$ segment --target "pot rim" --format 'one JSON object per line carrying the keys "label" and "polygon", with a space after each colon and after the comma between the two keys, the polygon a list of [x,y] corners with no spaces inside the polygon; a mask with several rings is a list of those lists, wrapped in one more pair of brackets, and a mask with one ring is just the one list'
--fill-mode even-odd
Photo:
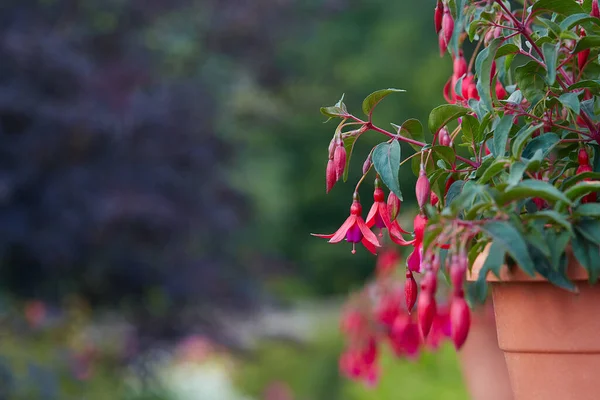
{"label": "pot rim", "polygon": [[[517,266],[510,268],[505,264],[500,271],[499,277],[489,271],[486,277],[486,282],[538,282],[542,283],[547,281],[544,277],[537,273],[533,277],[529,275]],[[568,261],[567,275],[570,280],[575,281],[588,281],[588,272],[577,262],[569,244],[565,251]],[[483,250],[476,259],[471,270],[467,272],[467,281],[477,281],[481,270],[489,253],[490,243]]]}

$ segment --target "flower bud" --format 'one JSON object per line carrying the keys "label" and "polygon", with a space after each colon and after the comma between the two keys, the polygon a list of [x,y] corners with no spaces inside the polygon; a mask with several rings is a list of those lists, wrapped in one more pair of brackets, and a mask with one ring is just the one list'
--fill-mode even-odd
{"label": "flower bud", "polygon": [[396,219],[400,211],[401,205],[401,203],[399,199],[394,193],[390,191],[387,201],[387,205],[390,216],[390,220],[393,221]]}
{"label": "flower bud", "polygon": [[369,155],[366,159],[362,167],[362,169],[363,175],[367,173],[372,165],[371,154],[369,154]]}
{"label": "flower bud", "polygon": [[463,51],[461,49],[458,56],[454,58],[453,69],[453,73],[454,77],[459,78],[467,73],[467,63],[463,55]]}
{"label": "flower bud", "polygon": [[439,203],[439,199],[435,192],[432,191],[431,194],[430,200],[430,204],[433,206],[435,206]]}
{"label": "flower bud", "polygon": [[335,149],[333,161],[335,166],[336,180],[339,180],[343,175],[345,169],[346,163],[346,152],[345,148],[343,144],[340,139]]}
{"label": "flower bud", "polygon": [[597,18],[600,18],[600,10],[598,4],[598,0],[592,0],[592,8],[591,13],[590,15]]}
{"label": "flower bud", "polygon": [[462,290],[463,288],[466,272],[466,265],[462,265],[462,264],[458,258],[458,256],[456,256],[453,261],[450,267],[450,277],[451,283],[455,291],[456,292]]}
{"label": "flower bud", "polygon": [[451,140],[450,136],[446,127],[444,127],[440,130],[439,135],[439,141],[440,145],[445,146],[449,146],[451,142]]}
{"label": "flower bud", "polygon": [[428,293],[434,296],[437,290],[437,275],[435,271],[430,270],[428,271],[427,271],[422,281],[422,287],[423,291]]}
{"label": "flower bud", "polygon": [[438,42],[440,51],[440,55],[442,58],[445,54],[447,50],[448,45],[446,41],[445,40],[444,32],[442,31],[440,31],[438,37]]}
{"label": "flower bud", "polygon": [[461,296],[455,296],[452,300],[450,312],[451,328],[451,337],[456,349],[460,349],[466,341],[470,327],[470,310],[461,292]]}
{"label": "flower bud", "polygon": [[409,314],[410,314],[415,304],[417,297],[417,291],[418,291],[416,282],[413,275],[411,271],[406,271],[405,293],[405,297],[407,309]]}
{"label": "flower bud", "polygon": [[490,81],[496,75],[497,69],[496,65],[496,61],[495,60],[492,62],[490,76]]}
{"label": "flower bud", "polygon": [[331,190],[338,179],[335,166],[333,159],[329,159],[326,169],[326,191],[327,193]]}
{"label": "flower bud", "polygon": [[495,92],[496,92],[496,96],[499,100],[503,100],[507,98],[507,93],[505,89],[500,81],[496,81]]}
{"label": "flower bud", "polygon": [[444,11],[442,19],[442,32],[444,36],[444,40],[447,48],[452,38],[454,30],[454,21],[447,3],[444,7]]}
{"label": "flower bud", "polygon": [[419,327],[424,338],[429,334],[434,318],[436,314],[436,303],[435,299],[433,295],[427,292],[422,292],[419,297],[417,306]]}
{"label": "flower bud", "polygon": [[441,0],[438,0],[434,11],[434,23],[436,34],[439,34],[442,28],[443,8],[444,8],[443,4]]}
{"label": "flower bud", "polygon": [[579,150],[578,157],[578,161],[580,166],[585,165],[589,165],[589,157],[587,152],[585,148],[580,148]]}
{"label": "flower bud", "polygon": [[430,199],[431,189],[429,180],[426,175],[423,166],[421,166],[419,177],[416,184],[416,198],[419,206],[421,210]]}

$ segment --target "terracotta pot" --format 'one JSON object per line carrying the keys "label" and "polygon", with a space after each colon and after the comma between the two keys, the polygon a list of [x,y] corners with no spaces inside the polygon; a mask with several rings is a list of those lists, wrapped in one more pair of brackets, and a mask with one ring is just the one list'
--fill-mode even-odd
{"label": "terracotta pot", "polygon": [[[600,381],[597,376],[600,369],[600,286],[590,286],[587,282],[587,273],[576,261],[571,252],[566,251],[569,262],[568,277],[578,285],[579,293],[573,293],[553,286],[540,276],[530,277],[517,268],[510,270],[504,266],[499,279],[491,273],[486,277],[491,286],[496,319],[499,346],[504,352],[515,400],[600,400]],[[476,280],[487,255],[487,250],[476,260],[469,280]]]}
{"label": "terracotta pot", "polygon": [[493,307],[491,301],[480,307],[475,309],[472,315],[471,328],[467,340],[458,354],[464,379],[471,400],[512,400],[513,398],[504,356],[498,345]]}

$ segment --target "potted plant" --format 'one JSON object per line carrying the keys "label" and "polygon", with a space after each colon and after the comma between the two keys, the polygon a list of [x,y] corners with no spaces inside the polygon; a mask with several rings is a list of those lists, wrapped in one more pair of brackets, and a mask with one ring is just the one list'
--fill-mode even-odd
{"label": "potted plant", "polygon": [[[371,119],[378,103],[390,94],[404,92],[396,88],[376,91],[363,100],[361,117],[349,111],[341,98],[334,106],[321,108],[322,114],[340,121],[330,143],[326,175],[327,192],[340,180],[346,180],[354,145],[362,135],[373,132],[383,138],[364,161],[350,209],[350,216],[333,235],[315,235],[329,239],[330,244],[346,241],[376,254],[385,241],[412,248],[406,263],[405,307],[409,312],[416,308],[415,322],[422,339],[428,336],[436,319],[438,279],[444,275],[450,287],[449,315],[450,335],[458,350],[466,342],[472,318],[466,299],[473,304],[484,300],[491,280],[500,347],[504,349],[515,399],[586,399],[599,398],[594,371],[600,367],[600,289],[594,285],[600,273],[600,205],[596,202],[600,184],[600,115],[597,97],[600,93],[600,13],[597,1],[553,0],[523,1],[516,7],[504,0],[469,1],[450,0],[437,2],[434,19],[442,55],[451,54],[454,70],[443,90],[447,103],[432,110],[426,126],[432,135],[427,141],[420,122],[411,118],[386,130]],[[391,337],[415,336],[412,326],[399,320],[352,337],[353,354],[343,364],[359,377],[372,375],[377,346]],[[395,219],[402,196],[399,183],[399,167],[409,161],[418,177],[415,190],[419,211],[415,216],[412,235],[406,232]],[[368,177],[375,178],[374,202],[364,220],[359,191]],[[404,157],[400,143],[407,143],[415,152]]]}

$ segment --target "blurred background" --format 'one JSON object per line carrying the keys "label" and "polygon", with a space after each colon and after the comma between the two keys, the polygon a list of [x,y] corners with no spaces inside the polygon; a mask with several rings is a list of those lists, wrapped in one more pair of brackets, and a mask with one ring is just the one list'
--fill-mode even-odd
{"label": "blurred background", "polygon": [[[348,108],[358,114],[363,97],[375,90],[394,86],[408,92],[388,97],[374,116],[382,126],[415,117],[424,122],[431,108],[443,102],[442,88],[451,71],[450,58],[440,59],[433,24],[434,1],[339,0],[2,0],[0,7],[0,385],[0,399],[331,400],[466,399],[454,351],[447,346],[410,363],[384,354],[382,379],[376,388],[368,388],[338,376],[338,357],[344,343],[337,329],[341,304],[373,275],[376,260],[363,250],[352,256],[347,245],[332,246],[308,234],[333,232],[347,216],[352,191],[367,152],[378,139],[373,133],[359,140],[347,185],[339,183],[326,197],[324,176],[328,145],[336,125],[319,114],[319,106],[332,105],[345,93]],[[414,177],[408,164],[402,171],[406,228],[411,229]],[[370,205],[371,187],[365,185],[363,196]]]}

